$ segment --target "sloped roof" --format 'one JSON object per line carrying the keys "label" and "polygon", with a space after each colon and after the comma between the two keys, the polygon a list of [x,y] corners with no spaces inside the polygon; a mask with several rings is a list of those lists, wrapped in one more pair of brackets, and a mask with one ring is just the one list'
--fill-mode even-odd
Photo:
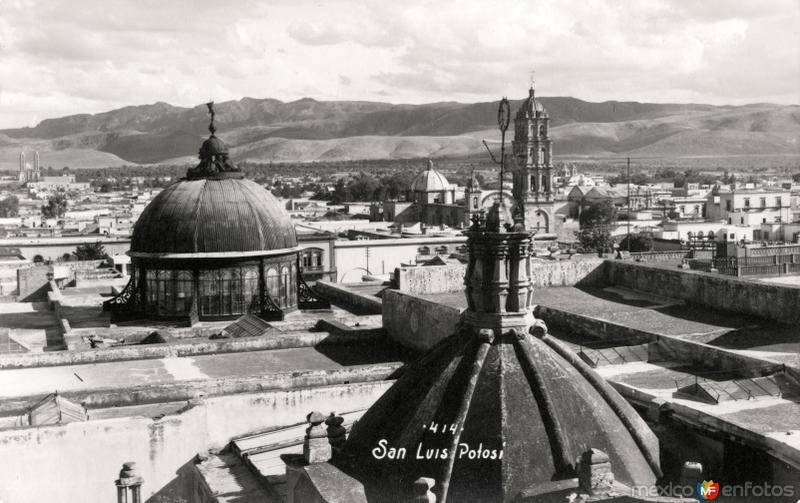
{"label": "sloped roof", "polygon": [[54,393],[49,395],[32,407],[29,416],[30,424],[34,426],[45,425],[62,424],[87,420],[85,408],[81,404],[76,404]]}
{"label": "sloped roof", "polygon": [[585,198],[613,198],[611,199],[626,198],[627,196],[627,191],[620,189],[616,187],[606,186],[595,186],[585,194]]}

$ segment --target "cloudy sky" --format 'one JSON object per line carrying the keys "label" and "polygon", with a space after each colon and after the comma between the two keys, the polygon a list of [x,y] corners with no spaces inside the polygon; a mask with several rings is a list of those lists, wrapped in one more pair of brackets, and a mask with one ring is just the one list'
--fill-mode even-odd
{"label": "cloudy sky", "polygon": [[163,101],[183,106],[248,97],[293,100],[308,96],[322,100],[365,100],[411,103],[439,101],[489,101],[504,95],[515,98],[524,96],[533,70],[539,95],[573,96],[590,101],[619,100],[737,104],[760,102],[800,104],[800,0],[496,0],[492,1],[302,0],[0,0],[0,127],[30,126],[48,117],[104,111],[123,106]]}

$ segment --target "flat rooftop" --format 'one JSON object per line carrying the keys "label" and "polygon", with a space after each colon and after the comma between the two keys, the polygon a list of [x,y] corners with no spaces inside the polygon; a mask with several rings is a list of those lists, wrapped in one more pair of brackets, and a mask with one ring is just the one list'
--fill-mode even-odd
{"label": "flat rooftop", "polygon": [[136,386],[161,384],[209,379],[266,376],[279,373],[312,370],[334,370],[348,367],[401,361],[402,357],[392,346],[383,344],[347,344],[243,352],[222,354],[121,361],[103,363],[0,370],[0,398],[7,398],[59,392],[115,388],[124,389]]}

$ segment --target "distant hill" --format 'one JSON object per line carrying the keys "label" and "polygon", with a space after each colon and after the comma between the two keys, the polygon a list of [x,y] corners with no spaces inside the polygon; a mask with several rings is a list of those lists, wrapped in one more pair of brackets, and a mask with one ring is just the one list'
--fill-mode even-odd
{"label": "distant hill", "polygon": [[[388,158],[457,157],[482,154],[481,138],[499,138],[496,128],[497,102],[468,104],[447,102],[418,105],[400,105],[372,102],[323,102],[307,98],[287,103],[272,99],[245,99],[216,104],[219,135],[229,144],[237,161],[302,161]],[[800,107],[768,104],[725,106],[615,102],[592,103],[569,97],[544,97],[540,99],[551,116],[555,156],[576,155],[609,156],[627,155],[671,157],[709,155],[800,155]],[[0,168],[16,168],[19,149],[39,150],[43,165],[82,167],[191,161],[207,132],[208,116],[204,105],[187,108],[158,103],[151,105],[132,106],[97,114],[83,114],[44,120],[34,127],[0,130]],[[520,106],[521,100],[512,101],[513,112]]]}

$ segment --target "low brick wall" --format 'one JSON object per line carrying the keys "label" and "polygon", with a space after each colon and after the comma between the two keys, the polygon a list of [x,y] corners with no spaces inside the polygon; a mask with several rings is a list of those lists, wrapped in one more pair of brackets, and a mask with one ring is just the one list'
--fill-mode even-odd
{"label": "low brick wall", "polygon": [[395,275],[398,290],[413,294],[425,294],[458,292],[464,290],[464,280],[466,265],[425,266],[417,267],[400,267],[395,270]]}
{"label": "low brick wall", "polygon": [[588,286],[595,286],[603,280],[603,267],[604,259],[586,256],[576,256],[571,259],[563,260],[546,260],[536,259],[531,261],[531,276],[535,288],[541,288],[555,286],[573,286],[577,285]]}
{"label": "low brick wall", "polygon": [[382,313],[381,300],[373,295],[364,294],[348,288],[343,284],[333,283],[321,280],[316,282],[314,289],[335,304],[351,307],[360,313],[367,314],[378,314]]}
{"label": "low brick wall", "polygon": [[50,352],[0,355],[0,369],[87,364],[107,362],[172,357],[182,357],[199,355],[254,351],[314,346],[322,344],[343,344],[356,343],[383,338],[383,334],[372,330],[353,331],[334,334],[323,332],[308,332],[276,333],[261,337],[246,337],[231,339],[222,339],[140,345],[135,344],[94,349],[82,349],[66,352]]}
{"label": "low brick wall", "polygon": [[800,287],[777,285],[745,280],[719,274],[683,269],[671,266],[609,260],[604,267],[606,284],[618,286],[678,299],[715,309],[752,315],[788,323],[800,323]]}
{"label": "low brick wall", "polygon": [[[59,391],[59,395],[76,403],[83,404],[87,409],[104,408],[201,399],[210,397],[259,392],[269,390],[287,390],[366,382],[379,381],[390,378],[403,364],[398,362],[381,364],[363,365],[331,370],[313,370],[285,372],[259,376],[232,378],[218,378],[134,386],[121,389],[102,389],[67,391]],[[44,395],[40,394],[4,399],[0,405],[0,415],[5,416],[25,414],[31,405],[37,403]]]}
{"label": "low brick wall", "polygon": [[387,336],[391,339],[406,347],[422,351],[427,350],[441,340],[453,334],[456,326],[461,317],[462,310],[432,301],[409,293],[396,290],[386,290],[384,294],[383,311],[383,321]]}
{"label": "low brick wall", "polygon": [[565,310],[538,306],[535,312],[536,317],[543,319],[551,330],[555,329],[555,333],[578,335],[603,340],[614,340],[616,345],[652,343],[650,347],[651,357],[655,357],[659,360],[665,358],[671,360],[685,362],[712,369],[732,371],[752,377],[768,375],[785,369],[784,365],[767,359],[745,355],[739,352],[677,337],[632,328],[622,324],[614,323],[605,320],[572,313]]}
{"label": "low brick wall", "polygon": [[[531,264],[531,273],[534,287],[539,288],[555,286],[573,286],[578,284],[588,286],[596,285],[603,280],[602,270],[604,259],[588,256],[576,256],[571,259],[550,260],[544,259],[532,259]],[[397,279],[398,290],[413,294],[451,293],[464,291],[464,278],[466,270],[466,265],[450,265],[446,266],[410,267],[397,268],[395,275]]]}

